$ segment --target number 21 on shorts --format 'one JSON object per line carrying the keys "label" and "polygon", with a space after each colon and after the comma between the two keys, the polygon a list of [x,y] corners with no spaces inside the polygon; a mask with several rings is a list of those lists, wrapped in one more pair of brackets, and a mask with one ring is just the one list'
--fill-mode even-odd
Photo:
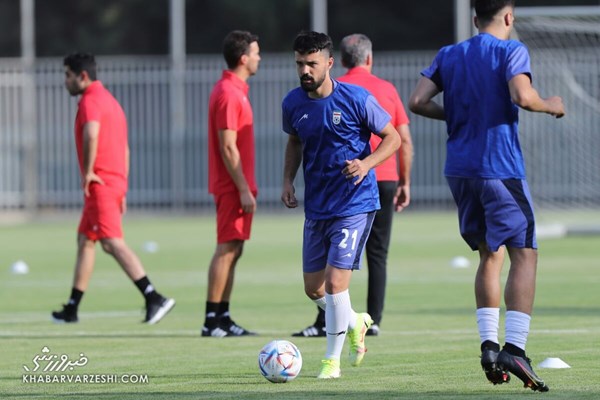
{"label": "number 21 on shorts", "polygon": [[341,231],[344,236],[344,237],[338,246],[339,248],[346,249],[348,246],[348,239],[350,238],[352,242],[351,245],[351,250],[355,250],[356,248],[356,243],[358,234],[358,230],[352,230],[352,233],[350,233],[350,230],[344,228]]}

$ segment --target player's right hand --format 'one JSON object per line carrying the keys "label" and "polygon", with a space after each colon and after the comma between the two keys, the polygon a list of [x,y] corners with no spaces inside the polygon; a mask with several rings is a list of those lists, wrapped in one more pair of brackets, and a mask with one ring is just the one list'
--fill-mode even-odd
{"label": "player's right hand", "polygon": [[284,204],[287,208],[295,208],[299,205],[295,196],[295,189],[293,185],[287,184],[286,186],[285,184],[282,192],[281,199]]}
{"label": "player's right hand", "polygon": [[561,97],[557,96],[554,96],[547,99],[546,100],[546,101],[549,105],[551,110],[549,114],[556,117],[557,118],[562,118],[565,114],[565,112],[563,102]]}

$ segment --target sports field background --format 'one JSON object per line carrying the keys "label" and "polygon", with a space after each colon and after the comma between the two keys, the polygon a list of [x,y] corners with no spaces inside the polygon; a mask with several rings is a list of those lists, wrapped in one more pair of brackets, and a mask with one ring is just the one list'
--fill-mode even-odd
{"label": "sports field background", "polygon": [[[509,385],[493,386],[487,382],[479,366],[479,343],[474,315],[473,283],[477,254],[469,251],[458,235],[455,213],[421,213],[408,211],[395,217],[390,257],[387,295],[381,336],[367,339],[368,353],[361,368],[352,368],[344,357],[342,361],[342,379],[322,382],[315,379],[325,348],[325,339],[293,338],[305,358],[302,373],[294,382],[273,385],[259,375],[256,358],[261,347],[274,338],[292,339],[290,334],[312,323],[317,308],[303,294],[300,262],[301,252],[302,215],[256,214],[253,235],[238,266],[231,314],[238,323],[261,334],[257,337],[216,339],[199,337],[204,311],[207,267],[214,248],[213,215],[192,215],[167,217],[128,215],[125,221],[126,239],[142,258],[150,277],[159,291],[178,301],[171,314],[155,326],[143,326],[143,298],[113,260],[99,251],[95,272],[80,308],[80,324],[59,326],[50,322],[50,311],[59,308],[70,292],[75,251],[76,213],[30,223],[0,224],[0,399],[266,399],[342,398],[347,399],[498,399],[540,397],[547,399],[599,399],[600,391],[600,236],[576,236],[541,240],[536,302],[527,351],[535,366],[547,357],[558,357],[570,365],[570,369],[536,369],[550,387],[550,393],[539,394],[525,389],[516,377]],[[67,354],[72,361],[84,353],[89,363],[67,374],[146,374],[149,380],[147,384],[40,384],[22,383],[23,366],[33,367],[32,359],[46,346],[55,354]],[[367,268],[354,274],[350,295],[357,312],[365,309]],[[559,220],[581,225],[600,220],[599,213],[561,215]],[[22,258],[31,268],[27,275],[11,275],[10,264]],[[473,265],[464,269],[450,268],[451,258],[465,255]],[[150,254],[142,249],[147,241],[157,242],[160,251]],[[539,224],[552,223],[552,215],[540,218]]]}

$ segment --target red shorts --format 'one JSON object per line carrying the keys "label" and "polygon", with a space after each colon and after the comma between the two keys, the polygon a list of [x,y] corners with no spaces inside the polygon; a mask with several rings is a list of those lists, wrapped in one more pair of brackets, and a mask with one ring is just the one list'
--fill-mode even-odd
{"label": "red shorts", "polygon": [[[253,213],[244,213],[241,207],[239,192],[233,191],[214,196],[217,214],[217,243],[221,244],[235,240],[248,240],[250,236]],[[256,198],[257,193],[253,192]]]}
{"label": "red shorts", "polygon": [[106,238],[123,238],[122,225],[122,202],[125,196],[125,191],[98,184],[92,184],[90,187],[90,196],[84,198],[84,206],[78,230],[79,233],[84,235],[89,239],[94,241]]}

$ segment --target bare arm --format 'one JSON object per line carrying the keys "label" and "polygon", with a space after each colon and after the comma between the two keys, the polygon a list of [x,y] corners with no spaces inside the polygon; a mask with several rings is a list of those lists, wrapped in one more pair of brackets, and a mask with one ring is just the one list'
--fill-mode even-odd
{"label": "bare arm", "polygon": [[[129,176],[130,164],[130,149],[128,145],[127,146],[125,152],[125,174],[127,180]],[[121,210],[122,214],[125,214],[127,210],[127,200],[126,196],[124,196],[121,203]]]}
{"label": "bare arm", "polygon": [[509,82],[509,88],[512,101],[518,106],[528,111],[535,112],[543,112],[559,118],[563,117],[565,113],[561,97],[556,96],[550,97],[545,99],[541,98],[536,90],[532,87],[530,79],[526,74],[520,74],[513,77]]}
{"label": "bare arm", "polygon": [[92,182],[95,182],[101,184],[105,184],[99,176],[94,173],[94,166],[97,155],[99,134],[100,128],[100,123],[96,121],[90,121],[85,124],[83,128],[83,187],[85,196],[89,196],[89,188]]}
{"label": "bare arm", "polygon": [[286,146],[285,154],[283,178],[283,185],[281,199],[284,204],[289,208],[293,208],[297,207],[297,200],[295,196],[295,189],[293,183],[302,160],[302,144],[298,136],[294,135],[288,135],[288,142]]}
{"label": "bare arm", "polygon": [[394,202],[396,206],[396,211],[401,211],[409,205],[410,201],[410,181],[413,157],[414,153],[411,134],[408,124],[399,125],[397,129],[401,137],[402,143],[399,154],[399,179],[398,186]]}
{"label": "bare arm", "polygon": [[380,164],[392,155],[399,149],[402,142],[399,134],[393,126],[389,123],[376,135],[381,136],[382,140],[373,153],[361,160],[357,159],[351,160],[346,160],[346,166],[341,172],[349,179],[359,178],[353,184],[358,185],[364,178],[368,174],[369,170]]}
{"label": "bare arm", "polygon": [[125,156],[125,164],[126,172],[125,170],[126,177],[127,179],[129,175],[130,165],[130,150],[129,146],[126,147]]}
{"label": "bare arm", "polygon": [[432,119],[445,120],[444,107],[432,100],[440,91],[433,81],[425,77],[421,77],[409,99],[409,107],[412,112]]}
{"label": "bare arm", "polygon": [[240,194],[240,198],[242,209],[245,213],[253,213],[256,209],[256,200],[251,191],[244,175],[239,150],[236,143],[237,139],[237,131],[226,129],[218,131],[220,153],[225,166],[234,183]]}

